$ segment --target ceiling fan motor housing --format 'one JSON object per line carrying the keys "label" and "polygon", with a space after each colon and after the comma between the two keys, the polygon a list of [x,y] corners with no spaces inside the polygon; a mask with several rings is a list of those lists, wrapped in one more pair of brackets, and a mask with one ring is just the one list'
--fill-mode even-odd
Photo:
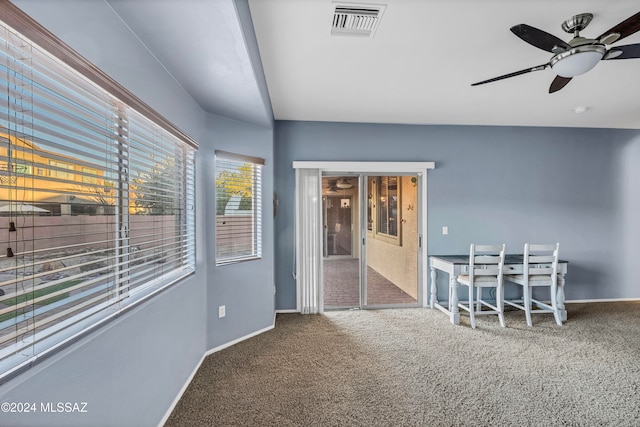
{"label": "ceiling fan motor housing", "polygon": [[578,14],[569,19],[565,20],[561,25],[563,30],[568,33],[575,33],[584,30],[589,24],[593,18],[593,14],[589,13],[581,13],[583,14]]}

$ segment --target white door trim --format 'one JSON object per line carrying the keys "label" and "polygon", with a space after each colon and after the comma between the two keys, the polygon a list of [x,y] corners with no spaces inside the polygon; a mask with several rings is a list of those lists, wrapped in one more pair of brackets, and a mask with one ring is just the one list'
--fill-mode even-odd
{"label": "white door trim", "polygon": [[361,172],[384,173],[409,172],[417,173],[422,172],[426,173],[427,169],[435,169],[435,162],[359,162],[337,161],[293,161],[293,169],[319,169],[323,172]]}
{"label": "white door trim", "polygon": [[[360,162],[338,161],[293,161],[293,169],[319,169],[321,176],[323,172],[360,173],[414,173],[422,176],[420,216],[420,226],[422,243],[421,252],[421,264],[420,291],[419,293],[422,297],[422,307],[428,307],[428,287],[427,283],[428,279],[427,242],[427,171],[435,168],[435,162]],[[296,289],[297,296],[301,293],[297,282]],[[299,236],[296,236],[296,242],[299,242]],[[299,197],[296,191],[296,200]]]}

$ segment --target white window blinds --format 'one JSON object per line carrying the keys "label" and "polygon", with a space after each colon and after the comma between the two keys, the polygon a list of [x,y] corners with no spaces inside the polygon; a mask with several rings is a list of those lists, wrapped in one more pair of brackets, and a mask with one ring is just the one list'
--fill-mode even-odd
{"label": "white window blinds", "polygon": [[216,264],[218,265],[254,259],[261,257],[261,220],[262,214],[261,169],[264,164],[264,159],[230,153],[222,151],[216,151]]}
{"label": "white window blinds", "polygon": [[29,363],[67,340],[126,308],[133,302],[194,271],[194,148],[65,65],[5,24],[0,25],[0,377]]}

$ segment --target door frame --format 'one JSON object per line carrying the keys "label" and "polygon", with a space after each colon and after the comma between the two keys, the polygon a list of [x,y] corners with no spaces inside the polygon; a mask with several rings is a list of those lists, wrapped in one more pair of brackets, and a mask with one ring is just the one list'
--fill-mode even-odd
{"label": "door frame", "polygon": [[[435,162],[360,162],[338,161],[293,161],[293,169],[318,169],[321,177],[324,173],[351,173],[376,175],[377,174],[416,174],[421,182],[418,195],[419,203],[419,237],[420,241],[419,250],[418,304],[423,307],[428,307],[428,267],[427,256],[428,252],[427,245],[427,174],[428,170],[435,168]],[[296,294],[301,295],[301,282],[296,279]],[[301,242],[300,238],[297,226],[296,231],[296,242]],[[297,260],[300,249],[297,244],[295,250]],[[296,206],[299,206],[298,194],[296,191]],[[321,275],[317,285],[323,286]],[[318,190],[321,195],[321,179],[318,184],[320,188]],[[301,299],[297,298],[298,306]],[[301,307],[297,306],[298,311],[301,311]],[[323,230],[317,230],[321,234]]]}

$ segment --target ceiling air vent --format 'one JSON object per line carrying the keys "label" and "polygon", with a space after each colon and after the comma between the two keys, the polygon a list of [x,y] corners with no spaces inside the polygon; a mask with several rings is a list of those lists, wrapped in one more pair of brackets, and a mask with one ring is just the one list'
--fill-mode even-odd
{"label": "ceiling air vent", "polygon": [[370,37],[374,35],[385,7],[384,5],[364,5],[358,4],[346,5],[342,4],[336,6],[333,19],[331,35],[350,35]]}

